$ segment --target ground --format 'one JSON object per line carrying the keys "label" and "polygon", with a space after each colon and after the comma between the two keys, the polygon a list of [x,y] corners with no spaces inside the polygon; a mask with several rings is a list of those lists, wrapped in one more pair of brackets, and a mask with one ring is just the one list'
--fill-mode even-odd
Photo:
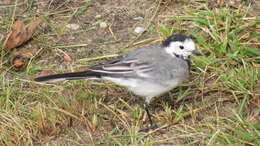
{"label": "ground", "polygon": [[[253,146],[260,145],[260,81],[259,21],[257,17],[259,13],[259,2],[252,0],[215,0],[190,0],[127,0],[68,0],[64,1],[52,0],[21,0],[11,1],[5,0],[0,3],[0,36],[2,49],[1,54],[0,81],[0,145],[248,145]],[[91,65],[106,61],[133,49],[147,45],[159,43],[173,32],[192,35],[198,48],[204,55],[192,58],[191,77],[180,86],[152,101],[150,108],[154,119],[160,128],[149,132],[140,132],[139,130],[149,125],[147,116],[144,111],[139,105],[142,99],[130,93],[125,89],[109,82],[79,81],[60,82],[53,84],[41,84],[34,82],[33,78],[41,74],[75,71],[84,69]],[[3,49],[4,40],[15,20],[20,19],[27,24],[36,17],[40,17],[44,20],[30,41],[10,52]],[[10,61],[18,52],[29,51],[32,55],[26,68],[18,70],[14,69]],[[133,31],[137,26],[147,29],[143,34],[138,34]]]}

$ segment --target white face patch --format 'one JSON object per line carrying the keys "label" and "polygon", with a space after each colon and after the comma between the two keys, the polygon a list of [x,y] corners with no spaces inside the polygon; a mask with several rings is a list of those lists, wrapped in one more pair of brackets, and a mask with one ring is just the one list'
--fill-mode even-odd
{"label": "white face patch", "polygon": [[195,49],[195,44],[192,39],[187,39],[183,42],[179,41],[176,41],[170,42],[169,46],[165,48],[166,52],[171,55],[175,57],[177,55],[181,56],[185,59],[189,57],[196,48]]}

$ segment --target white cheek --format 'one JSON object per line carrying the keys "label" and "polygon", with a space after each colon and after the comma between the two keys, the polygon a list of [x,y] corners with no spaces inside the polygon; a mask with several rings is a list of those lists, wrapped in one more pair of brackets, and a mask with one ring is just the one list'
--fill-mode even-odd
{"label": "white cheek", "polygon": [[191,55],[191,52],[190,51],[186,51],[182,53],[184,55],[182,56],[187,56]]}
{"label": "white cheek", "polygon": [[187,40],[186,42],[185,40],[185,44],[184,42],[186,49],[187,47],[187,51],[191,51],[190,52],[195,50],[195,45],[193,41],[191,40]]}
{"label": "white cheek", "polygon": [[173,56],[176,56],[173,54],[183,54],[182,50],[178,49],[179,46],[183,44],[179,42],[175,42],[173,43],[172,43],[167,47],[165,49],[167,53]]}
{"label": "white cheek", "polygon": [[[179,55],[183,56],[185,58],[191,55],[193,53],[191,53],[194,49],[195,51],[195,45],[193,41],[191,40],[185,40],[185,42],[184,43],[180,42],[174,42],[170,43],[170,45],[169,46],[165,48],[165,51],[172,56],[174,56],[175,58],[176,54]],[[182,45],[184,46],[184,49],[181,49],[179,48],[181,44]]]}

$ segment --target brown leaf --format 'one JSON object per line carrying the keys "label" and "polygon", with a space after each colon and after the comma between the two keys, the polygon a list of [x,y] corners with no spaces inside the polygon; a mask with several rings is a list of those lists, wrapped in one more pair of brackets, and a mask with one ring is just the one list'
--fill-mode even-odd
{"label": "brown leaf", "polygon": [[11,53],[11,63],[13,67],[16,70],[20,70],[18,71],[25,69],[25,68],[27,65],[29,61],[36,53],[38,49],[28,48],[24,48],[22,49],[16,50]]}
{"label": "brown leaf", "polygon": [[8,50],[9,49],[15,48],[17,46],[21,45],[26,38],[27,34],[26,36],[25,26],[23,22],[24,21],[18,20],[13,24],[12,30],[8,35],[6,39],[4,48]]}
{"label": "brown leaf", "polygon": [[19,59],[15,59],[13,64],[14,64],[15,69],[16,68],[20,68],[24,66],[24,64],[23,60]]}
{"label": "brown leaf", "polygon": [[3,0],[2,3],[4,5],[9,5],[10,4],[10,0]]}
{"label": "brown leaf", "polygon": [[24,22],[22,20],[18,20],[14,23],[12,27],[12,31],[8,34],[4,44],[5,44],[4,47],[6,50],[10,51],[14,48],[19,46],[28,41],[32,36],[42,21],[42,20],[38,18],[38,19],[35,20],[30,22],[27,28],[25,26]]}
{"label": "brown leaf", "polygon": [[27,59],[22,57],[23,56],[16,55],[18,56],[15,56],[12,60],[12,62],[11,62],[15,70],[20,70],[24,69],[27,65],[28,64],[28,60]]}
{"label": "brown leaf", "polygon": [[42,21],[43,20],[39,18],[35,20],[30,22],[27,28],[28,36],[27,35],[28,39],[30,39],[36,30],[39,25],[40,25]]}
{"label": "brown leaf", "polygon": [[68,62],[72,62],[72,58],[67,54],[65,52],[63,57],[65,62],[70,63]]}
{"label": "brown leaf", "polygon": [[34,53],[32,50],[28,51],[29,50],[21,52],[22,56],[28,58],[29,58],[33,57]]}
{"label": "brown leaf", "polygon": [[225,2],[225,0],[217,0],[217,4],[220,6],[223,6]]}
{"label": "brown leaf", "polygon": [[37,76],[38,77],[45,76],[55,73],[53,71],[49,70],[44,70],[40,72]]}

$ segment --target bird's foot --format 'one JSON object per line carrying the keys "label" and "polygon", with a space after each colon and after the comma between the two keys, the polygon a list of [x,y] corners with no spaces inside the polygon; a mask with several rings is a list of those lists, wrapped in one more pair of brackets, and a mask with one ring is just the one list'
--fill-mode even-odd
{"label": "bird's foot", "polygon": [[146,133],[150,131],[157,130],[155,129],[159,128],[157,124],[152,124],[154,125],[149,125],[148,127],[140,129],[139,132],[145,132]]}

